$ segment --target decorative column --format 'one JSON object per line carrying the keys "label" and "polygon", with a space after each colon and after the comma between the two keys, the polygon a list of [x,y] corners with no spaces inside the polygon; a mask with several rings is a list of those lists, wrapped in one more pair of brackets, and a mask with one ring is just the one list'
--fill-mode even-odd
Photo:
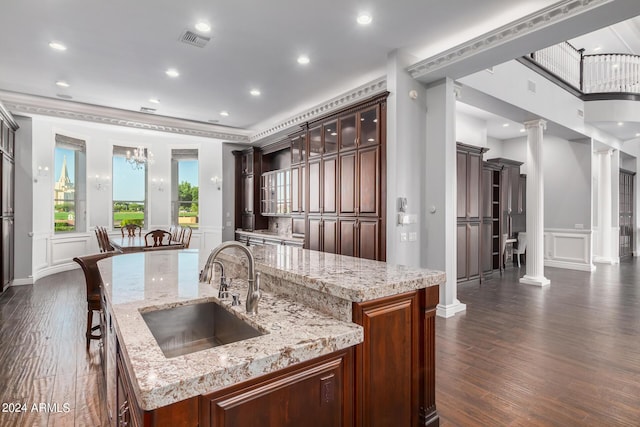
{"label": "decorative column", "polygon": [[546,128],[546,121],[539,119],[523,123],[527,132],[527,159],[526,230],[528,242],[527,251],[526,274],[520,279],[520,283],[538,286],[546,286],[551,283],[544,275],[544,191],[542,155],[543,151],[543,132]]}
{"label": "decorative column", "polygon": [[613,149],[606,150],[597,152],[599,163],[598,194],[598,255],[594,257],[594,262],[614,264],[614,259],[612,249],[612,188],[612,161]]}

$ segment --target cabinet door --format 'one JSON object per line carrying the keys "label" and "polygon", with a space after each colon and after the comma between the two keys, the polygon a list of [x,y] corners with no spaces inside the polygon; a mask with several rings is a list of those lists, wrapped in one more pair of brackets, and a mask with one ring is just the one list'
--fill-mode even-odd
{"label": "cabinet door", "polygon": [[254,172],[254,156],[253,152],[247,152],[242,155],[241,163],[242,167],[242,173],[246,175],[255,173]]}
{"label": "cabinet door", "polygon": [[2,221],[2,273],[3,289],[7,289],[13,278],[14,241],[14,224],[12,218],[4,218]]}
{"label": "cabinet door", "polygon": [[379,188],[379,151],[378,147],[371,147],[373,148],[361,149],[358,150],[358,166],[357,170],[358,176],[358,204],[356,207],[356,215],[364,215],[377,216],[378,212],[379,198],[378,200]]}
{"label": "cabinet door", "polygon": [[329,158],[323,158],[322,163],[322,188],[321,193],[323,202],[321,206],[321,213],[337,214],[336,194],[337,190],[337,182],[336,178],[337,174],[337,157],[334,156]]}
{"label": "cabinet door", "polygon": [[468,157],[469,158],[468,165],[468,194],[467,217],[469,218],[478,219],[481,214],[481,207],[480,203],[481,199],[482,189],[481,183],[482,179],[482,164],[481,155],[473,153],[470,153]]}
{"label": "cabinet door", "polygon": [[345,154],[341,154],[339,158],[340,190],[340,215],[355,215],[356,207],[356,165],[357,151],[352,151]]}
{"label": "cabinet door", "polygon": [[300,190],[300,169],[297,165],[291,168],[291,213],[301,213],[300,201],[301,203]]}
{"label": "cabinet door", "polygon": [[318,251],[322,251],[322,222],[321,218],[309,218],[307,230],[308,230],[308,249]]}
{"label": "cabinet door", "polygon": [[465,152],[460,152],[458,151],[456,155],[457,196],[456,217],[459,218],[466,218],[468,194],[468,186],[467,169],[468,157]]}
{"label": "cabinet door", "polygon": [[338,148],[338,121],[334,121],[323,124],[323,148],[324,146],[323,154],[333,154],[337,152]]}
{"label": "cabinet door", "polygon": [[323,153],[322,134],[322,130],[321,126],[318,126],[309,130],[309,159],[317,158],[321,156]]}
{"label": "cabinet door", "polygon": [[305,427],[324,427],[329,426],[344,427],[353,425],[352,358],[350,349],[348,352],[305,363],[276,374],[233,386],[227,389],[201,398],[201,426],[230,427],[252,426]]}
{"label": "cabinet door", "polygon": [[519,180],[518,204],[518,213],[522,214],[526,212],[526,175],[520,175]]}
{"label": "cabinet door", "polygon": [[243,212],[246,213],[253,213],[254,209],[254,175],[247,175],[242,178],[243,186],[242,194]]}
{"label": "cabinet door", "polygon": [[2,211],[3,215],[13,215],[13,202],[14,198],[13,194],[14,186],[14,165],[12,160],[5,155],[2,155]]}
{"label": "cabinet door", "polygon": [[310,161],[309,166],[309,213],[321,213],[321,162],[318,158],[318,160]]}
{"label": "cabinet door", "polygon": [[422,290],[362,303],[354,303],[354,322],[362,326],[364,330],[364,342],[356,347],[355,357],[356,387],[356,425],[372,427],[383,426],[414,426],[421,425],[418,419],[421,405],[420,390],[425,377],[425,370],[420,368],[420,356],[423,342],[420,315],[422,311],[420,297]]}
{"label": "cabinet door", "polygon": [[358,222],[358,232],[357,257],[375,260],[379,260],[379,237],[380,233],[378,220],[370,220],[360,219]]}
{"label": "cabinet door", "polygon": [[351,115],[347,116],[340,119],[340,151],[352,149],[356,147],[357,141],[356,114]]}
{"label": "cabinet door", "polygon": [[358,123],[360,130],[358,141],[360,147],[371,145],[376,145],[380,144],[379,133],[378,107],[376,106],[364,111],[359,114],[360,119]]}
{"label": "cabinet door", "polygon": [[322,236],[323,240],[322,245],[324,252],[337,253],[337,219],[323,219],[322,224]]}
{"label": "cabinet door", "polygon": [[339,222],[340,243],[339,248],[339,253],[342,255],[352,256],[356,256],[356,233],[357,219],[340,219]]}
{"label": "cabinet door", "polygon": [[457,259],[457,274],[456,276],[457,280],[467,280],[467,256],[468,240],[467,235],[466,224],[458,224],[456,228],[456,233],[457,239],[456,243],[457,253],[456,261]]}

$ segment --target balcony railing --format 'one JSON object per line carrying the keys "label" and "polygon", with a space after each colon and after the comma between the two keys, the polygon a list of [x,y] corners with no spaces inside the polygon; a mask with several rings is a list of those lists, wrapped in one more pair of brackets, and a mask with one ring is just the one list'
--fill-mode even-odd
{"label": "balcony railing", "polygon": [[532,53],[528,58],[548,73],[557,78],[567,85],[583,94],[640,94],[640,56],[628,54],[602,54],[584,55],[582,50],[577,49],[567,42],[563,42]]}

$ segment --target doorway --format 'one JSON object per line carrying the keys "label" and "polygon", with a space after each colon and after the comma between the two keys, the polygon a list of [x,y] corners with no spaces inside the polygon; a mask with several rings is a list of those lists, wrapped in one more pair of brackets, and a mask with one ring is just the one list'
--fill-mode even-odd
{"label": "doorway", "polygon": [[620,241],[619,256],[621,261],[627,259],[633,255],[634,227],[633,216],[634,218],[634,184],[635,172],[620,169],[619,182],[619,217]]}

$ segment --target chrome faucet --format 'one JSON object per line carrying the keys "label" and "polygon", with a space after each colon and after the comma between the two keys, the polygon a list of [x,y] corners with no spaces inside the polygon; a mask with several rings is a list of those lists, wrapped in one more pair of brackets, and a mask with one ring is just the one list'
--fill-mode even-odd
{"label": "chrome faucet", "polygon": [[248,259],[248,292],[246,300],[246,312],[249,314],[257,314],[258,308],[258,302],[261,296],[260,291],[260,273],[255,271],[255,260],[252,253],[247,247],[235,241],[224,242],[213,250],[209,256],[200,277],[200,281],[210,283],[214,263],[215,264],[220,262],[215,259],[224,249],[234,247],[243,251]]}

